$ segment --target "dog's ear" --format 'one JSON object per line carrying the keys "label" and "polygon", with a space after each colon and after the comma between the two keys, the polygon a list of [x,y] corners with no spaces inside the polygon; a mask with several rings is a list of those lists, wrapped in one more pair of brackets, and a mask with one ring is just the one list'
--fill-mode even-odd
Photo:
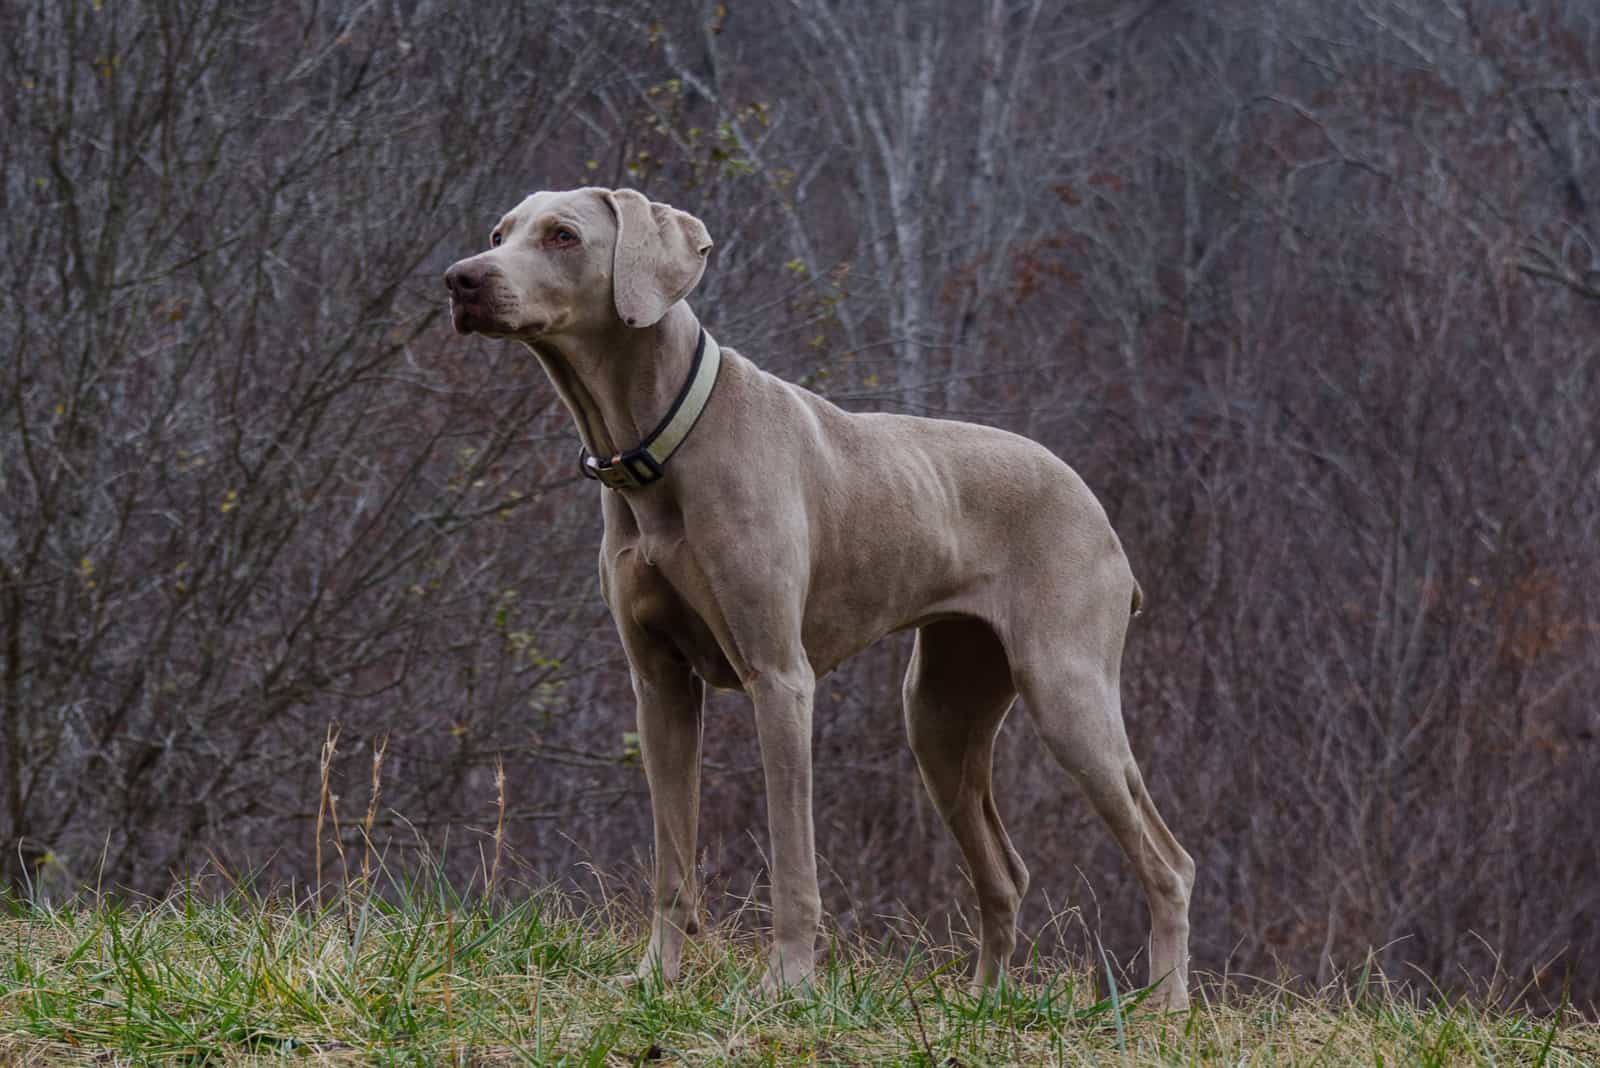
{"label": "dog's ear", "polygon": [[636,191],[624,189],[605,194],[616,216],[617,237],[613,255],[614,304],[621,320],[630,327],[643,328],[657,323],[672,305],[686,296],[701,279],[712,242],[705,225],[696,217],[665,204],[652,202]]}

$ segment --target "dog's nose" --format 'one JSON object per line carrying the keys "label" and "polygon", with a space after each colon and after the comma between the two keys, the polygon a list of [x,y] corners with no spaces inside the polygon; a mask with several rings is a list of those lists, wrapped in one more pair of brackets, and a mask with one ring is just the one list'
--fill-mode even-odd
{"label": "dog's nose", "polygon": [[472,268],[461,263],[456,263],[445,272],[444,281],[451,294],[469,295],[473,293],[480,287],[482,280],[481,274]]}

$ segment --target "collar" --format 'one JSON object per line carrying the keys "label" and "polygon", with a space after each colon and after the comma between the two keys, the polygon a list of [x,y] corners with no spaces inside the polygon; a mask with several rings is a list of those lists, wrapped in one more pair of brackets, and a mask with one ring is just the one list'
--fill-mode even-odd
{"label": "collar", "polygon": [[614,490],[643,487],[662,478],[664,465],[688,436],[706,407],[716,380],[721,362],[720,347],[702,327],[687,380],[662,420],[637,447],[599,461],[584,448],[580,448],[579,466],[583,476],[599,481]]}

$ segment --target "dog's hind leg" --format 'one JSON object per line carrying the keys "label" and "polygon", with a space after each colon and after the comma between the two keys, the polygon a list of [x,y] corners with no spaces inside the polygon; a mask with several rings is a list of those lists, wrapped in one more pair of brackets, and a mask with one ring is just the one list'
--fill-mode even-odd
{"label": "dog's hind leg", "polygon": [[1162,819],[1147,790],[1129,745],[1123,723],[1116,669],[1107,670],[1100,656],[1072,656],[1062,659],[1058,658],[1041,667],[1042,656],[1029,657],[1018,669],[1017,682],[1036,727],[1053,755],[1075,778],[1125,851],[1142,885],[1151,912],[1150,983],[1161,983],[1152,1001],[1159,1007],[1177,1011],[1187,1007],[1188,911],[1196,867]]}
{"label": "dog's hind leg", "polygon": [[908,737],[927,790],[964,854],[980,901],[980,948],[974,981],[981,989],[999,984],[1014,948],[1017,911],[1029,877],[1000,820],[993,795],[991,766],[995,736],[1016,695],[1004,650],[991,628],[976,619],[951,619],[928,624],[919,629],[903,690]]}

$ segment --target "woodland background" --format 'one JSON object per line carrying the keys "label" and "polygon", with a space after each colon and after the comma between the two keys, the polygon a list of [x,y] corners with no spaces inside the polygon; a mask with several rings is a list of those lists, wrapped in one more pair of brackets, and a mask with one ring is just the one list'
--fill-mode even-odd
{"label": "woodland background", "polygon": [[[15,892],[61,896],[82,885],[156,892],[203,869],[271,883],[312,878],[324,730],[341,725],[332,776],[346,849],[360,849],[372,746],[388,740],[373,841],[392,871],[433,859],[466,885],[479,874],[504,762],[510,848],[527,878],[642,892],[649,820],[623,660],[595,585],[600,489],[576,478],[574,430],[536,365],[514,346],[451,336],[440,274],[527,191],[589,183],[632,186],[700,215],[718,244],[693,304],[719,339],[847,407],[939,414],[1000,425],[1041,439],[1076,467],[1106,502],[1149,599],[1130,636],[1123,681],[1130,732],[1157,801],[1198,863],[1193,950],[1198,968],[1323,982],[1372,958],[1392,977],[1483,995],[1600,998],[1600,608],[1600,6],[1583,0],[994,0],[689,2],[2,0],[0,100],[0,873]],[[963,930],[972,908],[958,853],[923,794],[899,724],[902,635],[819,684],[816,744],[825,901],[840,931]],[[1034,877],[1024,935],[1138,956],[1147,922],[1132,875],[1092,813],[1014,715],[1000,746],[1000,805]],[[710,708],[701,855],[714,911],[763,884],[764,816],[755,738],[743,699],[718,695]]]}

